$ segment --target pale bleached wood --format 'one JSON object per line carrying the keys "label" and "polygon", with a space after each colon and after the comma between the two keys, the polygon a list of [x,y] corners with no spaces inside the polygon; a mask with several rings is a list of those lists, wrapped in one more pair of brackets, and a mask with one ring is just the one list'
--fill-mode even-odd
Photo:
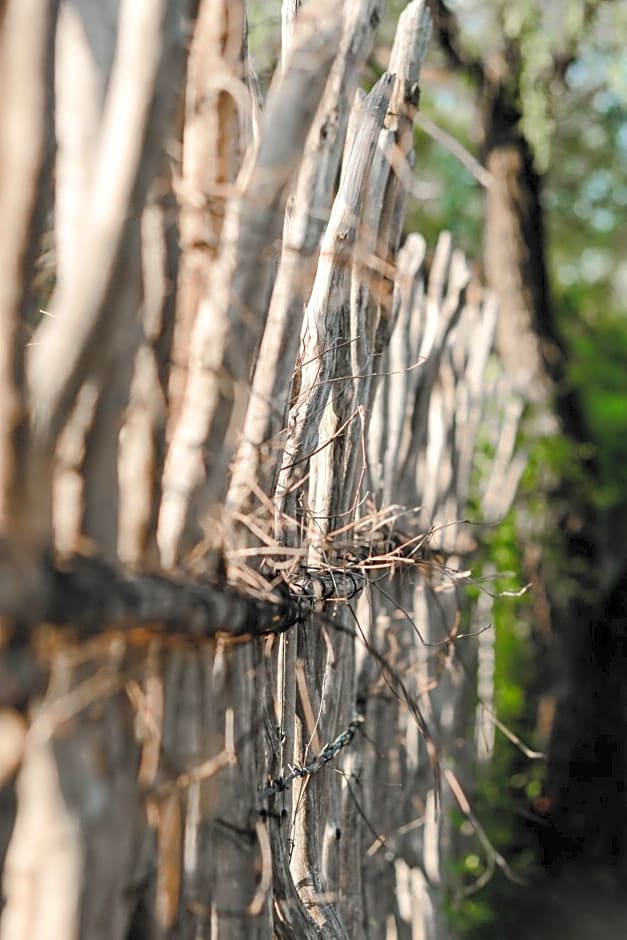
{"label": "pale bleached wood", "polygon": [[[285,227],[282,258],[272,298],[267,328],[256,371],[252,398],[239,457],[241,470],[235,465],[234,488],[240,483],[240,503],[245,497],[244,472],[267,488],[272,486],[276,472],[273,468],[281,457],[282,444],[272,432],[284,418],[303,313],[303,301],[309,292],[313,275],[313,262],[327,218],[331,191],[334,186],[348,120],[348,111],[360,68],[369,48],[381,11],[381,3],[345,3],[343,35],[339,53],[328,81],[324,97],[311,130]],[[300,757],[295,724],[296,700],[297,643],[295,637],[280,637],[278,662],[279,684],[277,690],[282,741],[280,749],[279,773],[283,774]],[[320,910],[312,917],[306,916],[290,875],[284,866],[278,870],[281,879],[278,889],[283,902],[281,909],[291,929],[304,936],[317,935],[317,925],[326,917]],[[291,792],[281,798],[282,811],[292,822],[293,806]],[[291,849],[286,836],[277,832],[280,859]],[[265,452],[260,448],[264,441],[271,444]],[[352,148],[352,134],[345,145]],[[332,883],[337,884],[339,878],[331,876]]]}
{"label": "pale bleached wood", "polygon": [[393,86],[393,76],[386,74],[379,81],[371,93],[348,157],[352,171],[344,174],[321,245],[320,259],[303,326],[303,365],[299,373],[299,395],[289,414],[287,443],[276,491],[277,503],[283,511],[296,508],[296,488],[306,475],[309,460],[320,443],[322,417],[333,390],[329,381],[334,375],[339,345],[347,340],[349,334],[347,321],[350,285],[350,259],[357,237],[362,191]]}
{"label": "pale bleached wood", "polygon": [[[84,4],[62,4],[56,37],[55,100],[54,117],[57,145],[55,165],[55,210],[54,219],[57,290],[72,291],[76,260],[84,235],[84,215],[92,181],[106,92],[114,59],[117,34],[115,11],[105,3],[99,15]],[[102,379],[94,379],[72,411],[60,442],[53,478],[52,521],[57,546],[62,550],[74,550],[80,536],[84,497],[84,483],[80,473],[85,451],[85,446],[98,398]]]}
{"label": "pale bleached wood", "polygon": [[[436,380],[448,337],[461,315],[464,308],[465,291],[470,281],[470,271],[468,263],[462,253],[453,249],[450,233],[440,234],[433,259],[424,301],[425,305],[423,332],[418,354],[421,364],[419,369],[418,404],[414,411],[414,432],[416,436],[414,447],[420,451],[424,447],[427,436],[427,418],[431,391]],[[425,482],[421,474],[421,469],[416,470],[416,487],[423,498]]]}
{"label": "pale bleached wood", "polygon": [[85,3],[61,5],[56,41],[55,96],[55,126],[57,145],[55,168],[55,213],[54,217],[57,285],[67,291],[71,290],[77,256],[80,252],[85,230],[85,207],[89,198],[97,156],[98,141],[107,89],[115,56],[117,33],[116,11],[111,3],[105,1],[97,13]]}
{"label": "pale bleached wood", "polygon": [[[229,501],[230,506],[240,507],[247,497],[251,478],[269,490],[276,475],[275,465],[282,452],[273,432],[284,418],[303,313],[303,301],[310,287],[314,258],[325,223],[332,189],[337,173],[348,116],[348,110],[360,66],[367,53],[380,11],[379,3],[352,3],[346,5],[341,46],[308,139],[284,233],[283,251],[271,302],[267,326],[261,346],[243,438],[235,467]],[[278,655],[279,684],[277,690],[280,726],[282,734],[276,773],[283,775],[298,755],[296,748],[296,681],[297,643],[295,637],[280,637]],[[273,831],[277,856],[283,863],[277,873],[282,915],[289,927],[304,936],[315,935],[317,919],[307,917],[285,861],[290,849],[284,826],[284,833]],[[292,820],[292,795],[288,792],[280,802],[287,819]],[[264,452],[261,445],[269,440],[272,447]]]}
{"label": "pale bleached wood", "polygon": [[[479,765],[488,763],[493,756],[496,733],[496,726],[492,716],[497,712],[495,699],[496,645],[495,630],[483,631],[479,639],[477,653],[477,690],[478,702],[475,713],[474,744]],[[479,628],[489,620],[492,612],[492,599],[487,594],[478,599],[473,618],[475,629]],[[494,577],[497,573],[494,563],[489,562],[484,566],[483,576],[489,578]]]}
{"label": "pale bleached wood", "polygon": [[288,58],[294,31],[296,18],[304,0],[283,0],[281,10],[281,50],[282,64],[284,69]]}
{"label": "pale bleached wood", "polygon": [[225,494],[227,473],[247,401],[250,372],[265,321],[271,281],[274,242],[280,235],[283,209],[291,177],[296,166],[338,48],[341,24],[336,3],[326,0],[299,18],[290,62],[271,90],[263,118],[261,138],[253,163],[244,165],[237,183],[239,191],[230,202],[225,223],[223,247],[212,276],[211,289],[200,308],[191,345],[190,371],[182,411],[174,432],[165,474],[160,538],[164,563],[172,566],[180,557],[191,509],[193,516],[210,514],[213,530],[218,523]]}
{"label": "pale bleached wood", "polygon": [[[310,487],[310,505],[333,526],[333,519],[346,521],[354,510],[360,487],[366,476],[366,435],[381,355],[387,345],[393,325],[394,306],[392,302],[395,264],[405,212],[407,189],[398,164],[413,160],[413,121],[417,111],[420,72],[431,31],[431,17],[424,2],[412,2],[400,16],[388,70],[394,77],[392,94],[365,190],[357,249],[353,261],[349,336],[351,345],[338,353],[339,365],[337,373],[353,376],[335,407],[336,415],[333,420],[327,408],[324,419],[329,421],[329,437],[333,436],[333,421],[336,429],[348,421],[348,427],[335,437],[329,449],[316,456],[315,464],[326,463],[326,471],[316,470],[311,478],[320,480],[330,499],[317,498]],[[329,475],[342,480],[342,487],[325,482]],[[391,162],[393,152],[397,161]]]}
{"label": "pale bleached wood", "polygon": [[30,730],[27,739],[26,748],[17,783],[18,811],[3,873],[2,889],[5,902],[0,919],[0,939],[5,940],[79,940],[79,907],[81,876],[84,860],[78,822],[66,805],[61,789],[51,742]]}
{"label": "pale bleached wood", "polygon": [[491,429],[491,439],[495,446],[495,453],[489,475],[482,488],[481,498],[482,514],[487,522],[498,523],[503,519],[513,503],[521,477],[527,464],[529,455],[526,449],[518,447],[517,436],[524,409],[524,402],[512,389],[508,376],[505,372],[492,386],[491,400],[502,405],[495,415],[488,409],[484,423]]}
{"label": "pale bleached wood", "polygon": [[130,198],[142,164],[141,176],[150,178],[154,161],[142,161],[151,106],[163,53],[162,39],[176,46],[180,8],[174,8],[164,25],[162,3],[126,3],[122,6],[116,54],[104,111],[102,134],[86,215],[87,224],[79,254],[75,261],[75,278],[67,297],[57,293],[51,304],[52,317],[45,320],[37,333],[29,363],[29,385],[33,406],[33,425],[36,438],[43,445],[54,441],[63,426],[83,380],[92,366],[95,345],[107,334],[105,301],[125,225]]}
{"label": "pale bleached wood", "polygon": [[[82,461],[82,487],[74,487],[74,506],[66,472],[57,478],[56,519],[76,518],[79,511],[83,520],[73,537],[65,535],[64,542],[75,542],[77,536],[85,536],[110,559],[116,558],[118,542],[119,492],[118,469],[118,438],[129,394],[134,353],[139,341],[139,313],[141,283],[139,275],[139,236],[140,212],[136,207],[122,236],[123,246],[118,248],[104,309],[109,311],[107,323],[111,349],[103,344],[94,382],[97,393],[95,407],[86,432],[77,427],[76,433],[85,439]],[[58,163],[59,185],[59,204],[56,218],[59,253],[58,285],[60,293],[73,291],[76,259],[84,236],[84,205],[90,198],[93,173],[97,163],[105,100],[115,56],[118,33],[116,18],[117,10],[105,3],[98,12],[81,4],[64,10],[60,32],[59,72],[57,81],[60,146]],[[110,376],[110,365],[114,360],[117,367]],[[80,410],[73,419],[82,421]]]}
{"label": "pale bleached wood", "polygon": [[[318,935],[326,939],[347,940],[348,936],[340,916],[337,903],[339,882],[325,846],[329,829],[334,839],[340,821],[338,817],[339,797],[337,781],[317,776],[307,780],[297,793],[293,824],[294,847],[291,863],[292,874],[300,895],[316,925]],[[326,737],[338,716],[338,695],[330,698],[328,686],[332,665],[341,667],[342,661],[337,659],[330,643],[329,632],[323,627],[316,637],[309,631],[304,631],[299,638],[299,657],[302,671],[306,668],[306,700],[301,689],[298,699],[296,748],[301,760],[307,755],[313,731],[318,741]],[[316,722],[313,728],[307,718],[307,703]]]}
{"label": "pale bleached wood", "polygon": [[28,360],[28,381],[32,415],[33,447],[30,455],[29,482],[33,510],[49,539],[51,462],[55,443],[68,418],[82,384],[95,367],[115,329],[115,318],[109,316],[108,304],[118,287],[113,280],[130,207],[137,214],[162,158],[158,141],[163,127],[170,121],[181,79],[183,45],[182,18],[187,3],[169,5],[166,12],[160,3],[125,3],[121,6],[116,56],[107,93],[94,176],[84,216],[86,223],[75,261],[75,274],[71,286],[60,283],[51,303],[51,314],[39,328]]}
{"label": "pale bleached wood", "polygon": [[244,151],[252,134],[246,127],[251,107],[250,96],[245,80],[245,11],[243,2],[230,3],[225,0],[204,0],[199,5],[189,56],[185,98],[185,120],[183,128],[181,177],[176,187],[181,209],[181,267],[177,288],[177,313],[174,354],[175,365],[172,373],[170,393],[170,424],[174,424],[180,415],[188,372],[189,344],[199,305],[206,292],[218,250],[227,201],[240,168]]}
{"label": "pale bleached wood", "polygon": [[[325,390],[325,382],[338,378],[350,387],[351,364],[356,358],[349,352],[333,348],[349,339],[367,348],[367,331],[371,337],[370,369],[374,358],[374,304],[369,323],[366,316],[367,302],[363,295],[368,289],[371,277],[361,277],[363,319],[350,322],[345,311],[350,298],[350,278],[345,289],[336,268],[346,262],[346,256],[333,258],[336,281],[321,307],[328,318],[309,328],[315,341],[307,343],[307,320],[304,328],[305,346],[302,354],[306,361],[321,353],[331,362],[326,368],[316,363],[316,382],[309,389],[301,374],[301,395],[309,410],[303,422],[307,431],[329,441],[328,449],[312,456],[309,510],[315,515],[309,529],[311,539],[322,538],[338,516],[337,508],[350,506],[353,491],[350,480],[342,472],[341,460],[334,463],[334,455],[341,455],[343,449],[332,440],[343,418],[350,420],[350,398],[339,389]],[[337,891],[343,877],[352,878],[340,862],[337,832],[342,833],[355,815],[355,805],[346,798],[342,799],[337,782],[332,780],[323,787],[322,781],[311,781],[304,793],[304,804],[296,818],[297,848],[293,861],[294,876],[302,886],[304,897],[311,900],[322,891]],[[324,629],[326,655],[319,649],[320,643],[306,635],[303,639],[303,657],[313,709],[318,718],[318,732],[327,735],[345,721],[353,706],[354,654],[349,638]],[[343,240],[356,243],[356,257],[362,273],[370,274],[382,209],[389,164],[381,157],[381,170],[376,169],[376,160],[369,173],[363,214],[353,207],[351,220],[340,226]],[[361,195],[360,186],[364,185],[349,157],[343,168],[340,186],[352,184],[352,191]],[[369,113],[356,113],[352,155],[362,158],[366,149],[358,150]],[[353,896],[353,904],[339,905],[351,919],[351,929],[362,921],[361,901]],[[352,406],[368,401],[368,382],[359,381],[359,374],[367,363],[362,361],[357,368],[356,386],[363,397],[352,396]],[[319,923],[326,923],[324,905],[314,911]],[[314,548],[310,558],[324,558],[324,551]],[[359,834],[353,833],[354,850],[360,851]],[[324,408],[324,418],[312,405],[314,395],[319,409]],[[347,626],[349,621],[337,614],[337,621]],[[342,857],[344,866],[351,857],[350,851]],[[350,514],[345,514],[341,522],[350,521]],[[322,243],[321,264],[325,261]],[[316,296],[317,281],[311,299]],[[329,230],[335,221],[332,214]]]}
{"label": "pale bleached wood", "polygon": [[397,264],[396,295],[395,301],[399,307],[396,327],[393,331],[383,367],[392,374],[385,384],[388,390],[385,414],[386,427],[385,431],[386,447],[382,455],[383,505],[389,505],[403,498],[394,489],[406,456],[410,433],[407,420],[408,410],[403,404],[412,400],[422,362],[416,337],[421,319],[421,304],[424,293],[422,269],[425,257],[426,243],[418,234],[411,234],[400,252]]}
{"label": "pale bleached wood", "polygon": [[176,296],[174,285],[180,259],[178,214],[169,173],[161,182],[166,192],[160,193],[161,186],[156,185],[142,216],[142,231],[143,335],[135,359],[129,405],[120,439],[119,467],[120,481],[120,500],[118,554],[121,560],[133,564],[158,564],[157,526],[161,495],[161,483],[166,450],[166,438],[175,318]]}
{"label": "pale bleached wood", "polygon": [[341,156],[350,106],[361,67],[371,46],[374,30],[380,18],[382,3],[378,0],[355,0],[344,5],[344,22],[340,47],[309,135],[286,217],[282,251],[256,367],[240,446],[235,459],[227,502],[228,511],[242,511],[253,484],[270,494],[276,477],[276,467],[280,462],[283,443],[279,433],[284,423],[302,322],[304,306],[313,280],[315,259],[327,220]]}
{"label": "pale bleached wood", "polygon": [[[362,314],[349,321],[350,276],[342,280],[341,267],[348,261],[346,254],[332,256],[328,294],[320,271],[325,260],[325,242],[307,316],[311,313],[317,288],[323,287],[317,302],[323,314],[319,321],[306,319],[303,331],[305,364],[300,377],[304,419],[293,409],[290,419],[303,421],[305,444],[293,435],[294,452],[302,458],[307,469],[307,456],[321,443],[319,453],[311,455],[308,512],[313,513],[309,527],[310,559],[324,559],[324,535],[340,517],[343,523],[350,521],[351,512],[339,513],[350,506],[355,486],[343,467],[344,447],[333,438],[341,429],[342,420],[351,421],[351,408],[367,405],[370,387],[367,372],[373,370],[379,297],[369,306],[368,291],[374,278],[370,275],[382,245],[387,258],[395,253],[399,214],[389,213],[377,240],[390,167],[382,149],[373,162],[362,142],[369,115],[366,109],[355,114],[352,156],[358,160],[366,155],[369,171],[361,178],[350,158],[344,163],[337,206],[346,185],[359,196],[366,195],[363,211],[349,202],[339,228],[343,243],[356,244],[355,254],[360,273],[360,291],[353,301]],[[343,867],[351,857],[350,849],[341,861],[337,837],[354,818],[355,807],[333,779],[325,785],[314,779],[304,790],[303,806],[296,816],[296,847],[292,869],[305,898],[311,901],[321,892],[337,891],[343,877],[352,878]],[[324,647],[307,633],[302,639],[307,685],[317,719],[318,734],[329,735],[348,718],[353,705],[354,653],[350,638],[323,628]],[[361,900],[353,896],[353,903],[339,906],[351,920],[351,930],[363,920]],[[365,353],[361,359],[342,347],[345,342],[360,344]],[[324,904],[313,907],[318,923],[326,925]],[[354,395],[347,395],[341,384],[352,386],[351,373],[356,373]],[[354,851],[360,852],[359,830],[351,835]],[[307,384],[307,362],[313,363],[314,380]],[[346,627],[350,621],[338,613],[335,620]],[[339,388],[324,387],[337,378],[340,382]],[[386,133],[388,144],[395,140],[392,131]],[[336,221],[332,215],[326,238]]]}
{"label": "pale bleached wood", "polygon": [[[485,372],[493,343],[498,312],[495,298],[476,289],[474,299],[469,295],[465,309],[452,342],[452,355],[455,361],[457,350],[464,346],[464,354],[457,357],[456,368],[460,386],[458,392],[459,410],[456,424],[458,441],[457,445],[460,455],[460,472],[458,478],[458,495],[460,506],[466,505],[470,489],[470,477],[477,434],[482,417],[486,385]],[[463,342],[456,341],[458,336]]]}
{"label": "pale bleached wood", "polygon": [[[472,781],[470,769],[475,758],[468,718],[474,714],[477,690],[473,685],[476,668],[476,644],[463,642],[428,649],[422,642],[440,643],[453,634],[463,600],[459,590],[464,574],[456,583],[451,571],[460,565],[453,552],[473,543],[473,530],[466,532],[459,522],[466,514],[478,438],[487,411],[489,436],[500,456],[492,464],[491,499],[497,490],[507,507],[516,460],[511,458],[518,413],[498,381],[486,376],[493,347],[496,309],[492,298],[474,287],[466,293],[470,275],[465,260],[453,252],[449,237],[438,244],[425,292],[419,282],[399,296],[402,304],[384,367],[392,373],[383,377],[371,428],[370,451],[374,481],[422,508],[423,526],[436,526],[430,543],[447,552],[451,572],[424,569],[411,590],[399,583],[388,586],[389,601],[378,597],[374,608],[379,611],[377,638],[379,649],[389,642],[399,658],[392,660],[408,679],[434,729],[442,756],[451,752],[458,741],[469,740],[469,747],[456,750],[456,773],[465,784]],[[451,882],[443,861],[456,851],[449,816],[456,802],[452,791],[443,791],[440,822],[433,823],[431,781],[421,761],[410,763],[407,754],[392,747],[384,762],[366,755],[364,775],[374,774],[364,796],[367,813],[377,831],[393,832],[416,815],[416,799],[425,806],[425,823],[386,843],[408,867],[404,876],[397,865],[397,879],[427,873],[422,907],[411,914],[420,930],[445,935],[441,915],[443,896]],[[411,803],[388,805],[379,795],[385,792],[385,768],[394,766],[406,763],[401,780]],[[395,738],[396,708],[376,715],[374,700],[371,726],[379,729],[383,740]],[[367,906],[370,915],[382,931],[385,912],[392,904],[398,886],[393,882],[385,886],[381,903]],[[482,630],[491,619],[492,598],[485,594],[469,617],[475,629]],[[365,873],[367,898],[381,883],[381,868],[367,863]],[[386,452],[390,441],[402,441],[398,460]],[[422,357],[415,372],[397,374],[392,362],[402,369]],[[480,499],[479,522],[490,501],[486,494],[474,492]],[[419,638],[405,620],[406,637],[402,639],[406,611],[422,634]],[[394,411],[403,400],[407,411],[400,421]],[[416,272],[420,272],[421,250],[416,253]],[[402,307],[409,302],[413,308],[411,315]]]}
{"label": "pale bleached wood", "polygon": [[[398,408],[398,398],[387,399],[387,411],[379,416],[380,405],[375,401],[377,421],[369,440],[370,461],[375,468],[387,463],[386,495],[394,493],[393,501],[409,506],[421,505],[425,510],[424,524],[428,529],[433,497],[428,485],[425,494],[424,450],[428,432],[427,421],[431,391],[436,380],[447,337],[462,312],[464,294],[470,275],[467,263],[460,252],[453,252],[450,236],[445,232],[438,241],[426,289],[410,292],[413,298],[412,321],[420,331],[411,345],[411,361],[406,358],[407,368],[412,368],[412,393],[416,399],[409,419],[404,419],[403,444],[398,460],[393,461],[387,450],[387,426],[395,427],[398,420],[398,414],[391,413]],[[405,381],[401,376],[391,377],[388,384],[391,389]],[[382,368],[389,372],[389,360],[384,359]]]}
{"label": "pale bleached wood", "polygon": [[0,41],[0,85],[2,89],[2,110],[0,116],[0,211],[7,234],[0,242],[0,431],[0,531],[17,539],[27,534],[28,506],[24,494],[27,423],[24,359],[25,334],[22,308],[29,286],[38,249],[37,238],[41,233],[37,217],[41,170],[44,164],[45,152],[48,61],[56,19],[56,4],[41,0],[12,0],[3,7]]}
{"label": "pale bleached wood", "polygon": [[99,393],[98,385],[95,378],[85,383],[81,390],[67,424],[60,436],[55,451],[51,514],[55,547],[62,554],[71,554],[77,550],[80,543],[84,486],[80,471],[84,458],[86,438],[91,424]]}
{"label": "pale bleached wood", "polygon": [[373,292],[379,295],[380,312],[375,341],[375,356],[379,356],[388,342],[393,327],[392,272],[404,223],[407,200],[410,189],[408,182],[413,174],[414,150],[414,121],[417,116],[420,92],[419,83],[421,70],[431,35],[432,23],[428,5],[422,0],[412,0],[400,15],[388,68],[396,77],[392,98],[385,122],[386,134],[382,134],[379,146],[390,163],[381,220],[378,227],[377,256],[383,262],[375,272],[375,282],[372,287]]}

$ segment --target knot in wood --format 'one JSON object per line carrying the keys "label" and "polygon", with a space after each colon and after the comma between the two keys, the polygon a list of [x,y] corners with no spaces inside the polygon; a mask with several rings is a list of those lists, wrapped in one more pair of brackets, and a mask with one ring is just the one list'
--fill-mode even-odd
{"label": "knot in wood", "polygon": [[420,100],[420,87],[418,82],[412,82],[408,84],[404,98],[405,103],[415,108],[418,108]]}

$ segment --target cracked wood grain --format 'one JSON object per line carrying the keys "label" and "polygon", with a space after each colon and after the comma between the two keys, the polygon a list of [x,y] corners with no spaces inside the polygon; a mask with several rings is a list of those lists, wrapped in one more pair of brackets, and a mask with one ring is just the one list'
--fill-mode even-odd
{"label": "cracked wood grain", "polygon": [[237,184],[239,190],[227,209],[222,250],[214,268],[210,292],[201,305],[193,332],[188,378],[182,410],[174,432],[166,465],[160,526],[163,561],[170,567],[180,558],[191,514],[212,517],[215,536],[226,491],[227,473],[248,397],[250,372],[266,318],[276,240],[280,237],[283,210],[289,185],[338,48],[341,24],[336,4],[327,0],[298,19],[290,61],[270,92],[263,117],[259,146],[251,161],[246,160]]}

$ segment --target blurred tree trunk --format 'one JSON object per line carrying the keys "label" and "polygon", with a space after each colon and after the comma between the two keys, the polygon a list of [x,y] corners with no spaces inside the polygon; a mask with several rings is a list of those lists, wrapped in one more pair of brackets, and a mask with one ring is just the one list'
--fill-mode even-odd
{"label": "blurred tree trunk", "polygon": [[561,357],[561,350],[555,347],[555,332],[549,295],[543,213],[540,205],[541,181],[535,169],[529,145],[519,130],[520,115],[509,97],[509,90],[500,83],[492,83],[486,79],[483,95],[482,112],[484,163],[492,178],[486,193],[484,264],[488,281],[498,297],[507,302],[507,313],[500,313],[498,331],[499,346],[517,385],[528,401],[548,406],[553,389],[551,381]]}
{"label": "blurred tree trunk", "polygon": [[[586,485],[582,485],[576,473],[548,484],[541,495],[546,503],[546,521],[533,533],[525,529],[525,572],[536,589],[531,615],[539,634],[539,685],[555,716],[547,745],[549,754],[544,794],[537,804],[539,837],[546,863],[558,865],[575,857],[584,863],[623,867],[627,809],[622,784],[627,757],[624,667],[625,583],[620,571],[608,584],[603,572],[616,570],[616,560],[603,557],[599,518],[590,495],[598,475],[581,401],[567,379],[568,353],[554,316],[547,259],[541,177],[530,144],[521,127],[522,45],[502,35],[502,50],[485,57],[469,52],[464,42],[464,25],[444,1],[431,0],[436,35],[450,67],[472,78],[477,92],[483,162],[491,177],[485,196],[484,262],[486,279],[499,301],[498,349],[517,390],[528,404],[522,430],[531,446],[547,435],[564,435],[571,447],[572,465],[585,474]],[[575,57],[574,46],[556,54],[551,73],[557,83]],[[555,532],[562,538],[558,565],[544,560],[542,544],[555,543]],[[582,23],[584,30],[599,4],[583,4]],[[547,653],[546,627],[552,631],[550,659]]]}
{"label": "blurred tree trunk", "polygon": [[[625,603],[624,580],[608,586],[601,584],[596,514],[587,493],[574,478],[561,480],[547,495],[549,525],[564,531],[563,556],[555,568],[539,560],[527,571],[552,601],[552,622],[556,643],[553,674],[544,671],[552,689],[562,687],[556,698],[556,715],[551,735],[544,799],[538,804],[545,818],[539,832],[547,863],[574,856],[593,862],[617,863],[627,824],[627,801],[618,794],[609,800],[607,790],[614,791],[627,761],[625,712],[619,705],[626,693],[621,672]],[[555,432],[566,436],[592,487],[596,477],[595,463],[584,446],[592,439],[583,416],[581,402],[566,380],[567,354],[552,313],[545,244],[541,180],[535,169],[530,147],[519,129],[519,112],[503,103],[512,88],[489,89],[484,93],[490,103],[484,114],[485,164],[495,181],[486,194],[485,261],[486,278],[500,302],[499,350],[520,392],[536,410],[534,438]],[[579,582],[565,603],[550,582],[555,577]]]}

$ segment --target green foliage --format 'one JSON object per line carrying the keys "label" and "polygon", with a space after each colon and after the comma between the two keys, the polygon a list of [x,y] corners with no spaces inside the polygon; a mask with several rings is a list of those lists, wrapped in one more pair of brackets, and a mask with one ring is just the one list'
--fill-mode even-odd
{"label": "green foliage", "polygon": [[[534,877],[536,864],[531,838],[523,817],[516,810],[526,811],[530,799],[538,795],[542,767],[521,754],[509,740],[497,731],[494,751],[489,763],[479,770],[472,796],[473,809],[493,847],[507,860],[519,878],[528,879]],[[521,891],[519,886],[510,882],[497,866],[490,876],[490,863],[465,819],[458,815],[456,823],[464,850],[455,872],[463,888],[449,902],[449,921],[457,936],[471,940],[503,940],[512,925],[512,898]],[[533,711],[529,698],[533,661],[529,637],[529,597],[524,595],[520,598],[502,597],[495,600],[493,611],[495,646],[494,702],[500,721],[527,743],[534,743]],[[504,521],[489,534],[483,549],[484,563],[490,562],[501,574],[490,588],[498,592],[518,587],[522,582],[519,542],[517,534],[516,515],[513,510]]]}
{"label": "green foliage", "polygon": [[[477,246],[481,244],[482,228],[483,194],[472,174],[450,151],[419,128],[415,131],[416,164],[417,181],[432,186],[433,194],[423,200],[410,202],[406,225],[409,231],[420,231],[431,246],[435,243],[440,232],[445,229],[451,231],[456,245],[465,251],[471,258],[477,256]],[[423,94],[422,112],[469,151],[474,150],[466,118],[468,111],[472,106],[467,89],[461,88],[455,93],[449,90],[439,91],[434,88]]]}
{"label": "green foliage", "polygon": [[496,913],[491,905],[487,902],[475,896],[467,896],[461,906],[449,905],[447,911],[448,921],[456,936],[471,938],[474,932],[479,936],[483,935],[487,938],[494,934]]}

